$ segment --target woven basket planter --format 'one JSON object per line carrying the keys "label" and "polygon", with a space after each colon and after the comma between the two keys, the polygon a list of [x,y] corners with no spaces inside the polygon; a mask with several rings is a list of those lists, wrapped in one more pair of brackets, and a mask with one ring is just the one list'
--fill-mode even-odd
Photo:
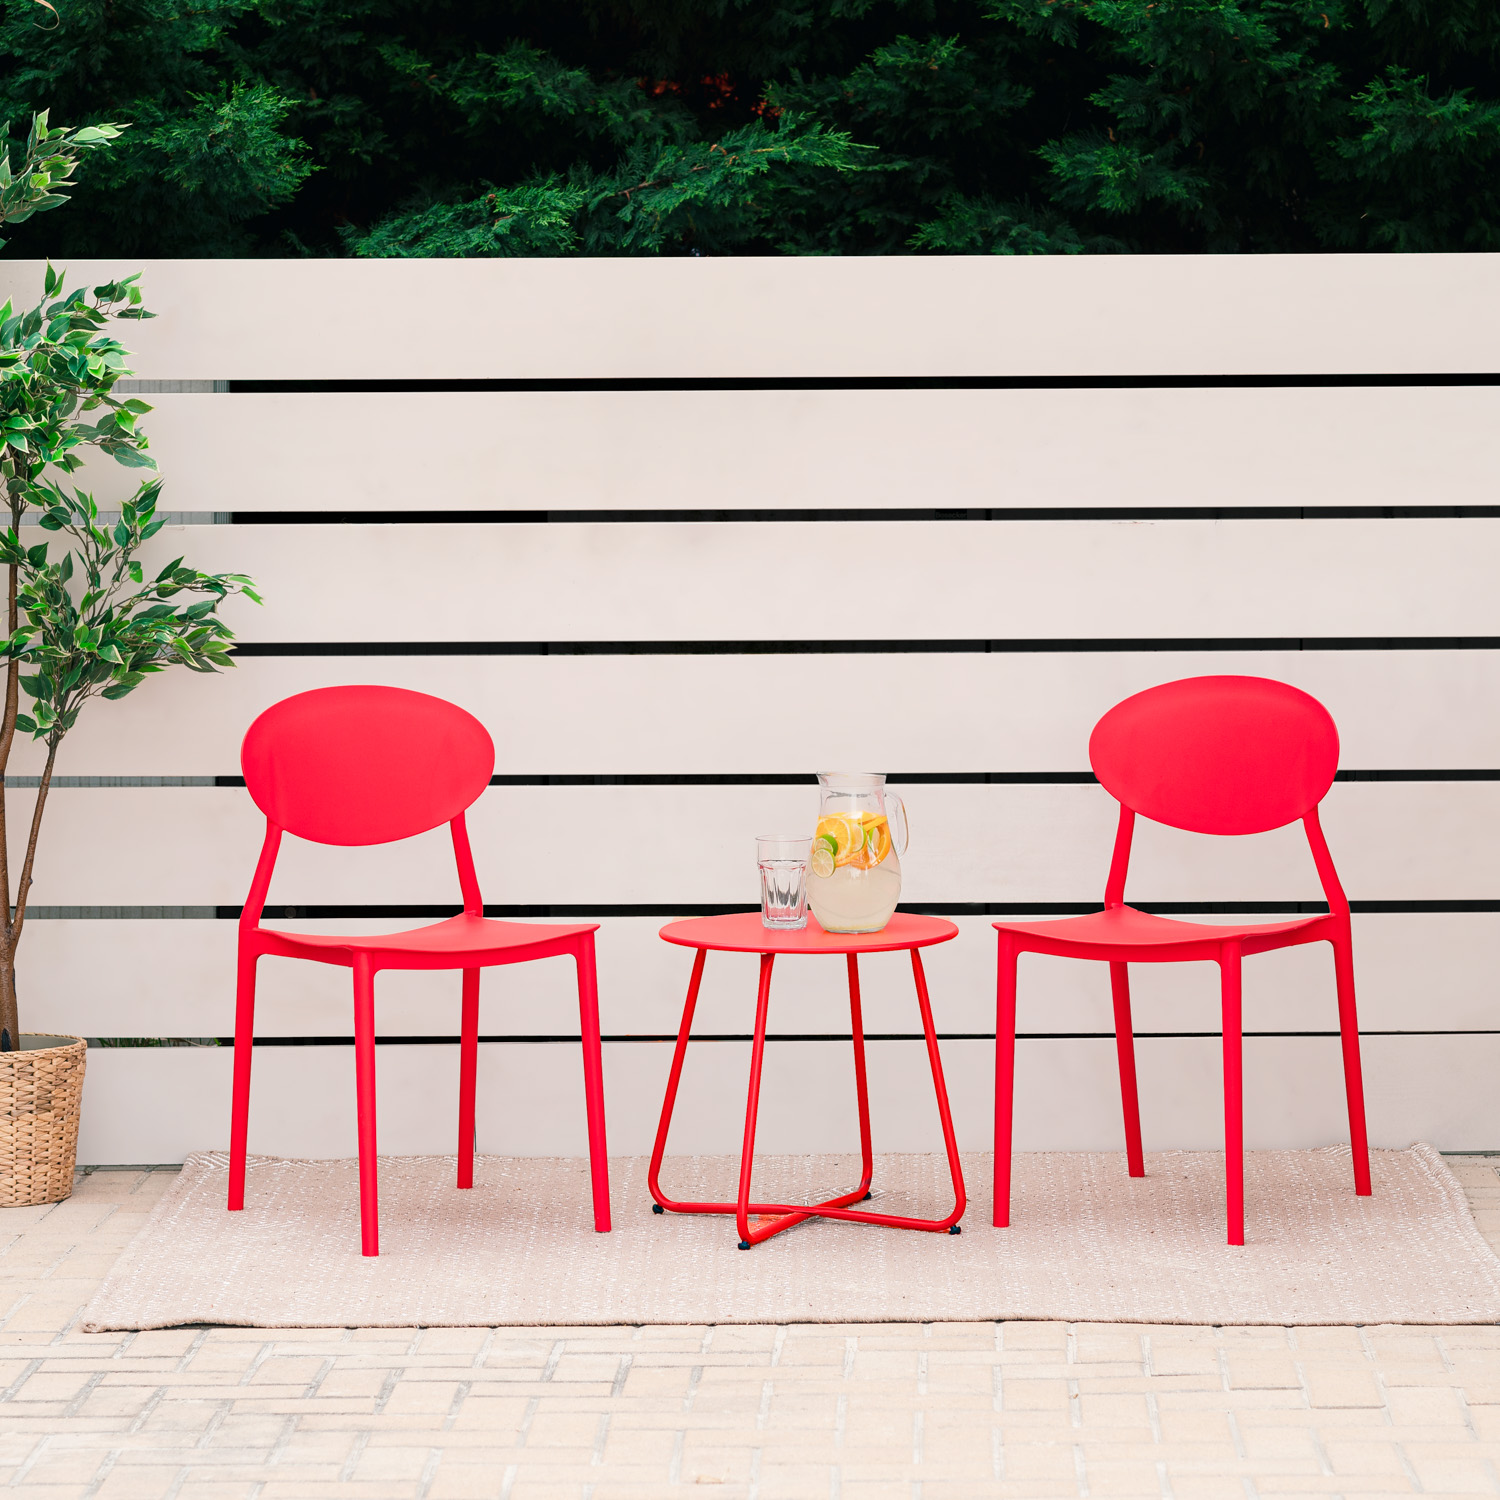
{"label": "woven basket planter", "polygon": [[73,1187],[86,1051],[85,1039],[70,1037],[23,1037],[21,1050],[0,1053],[0,1206],[24,1206],[56,1202],[70,1197]]}

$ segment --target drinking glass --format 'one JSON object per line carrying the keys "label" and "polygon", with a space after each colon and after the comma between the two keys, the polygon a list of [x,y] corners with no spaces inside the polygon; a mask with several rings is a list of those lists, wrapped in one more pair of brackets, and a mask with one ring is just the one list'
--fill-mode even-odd
{"label": "drinking glass", "polygon": [[802,929],[807,925],[807,871],[812,838],[768,835],[757,837],[757,854],[761,885],[763,926],[775,929]]}

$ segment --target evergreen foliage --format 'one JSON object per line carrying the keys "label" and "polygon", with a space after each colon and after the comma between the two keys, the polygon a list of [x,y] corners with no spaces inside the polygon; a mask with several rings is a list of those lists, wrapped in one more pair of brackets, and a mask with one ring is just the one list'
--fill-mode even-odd
{"label": "evergreen foliage", "polygon": [[196,0],[56,0],[57,25],[31,0],[0,0],[0,116],[20,125],[39,107],[78,121],[130,120],[133,125],[83,183],[76,213],[17,232],[7,253],[147,255],[307,254],[438,255],[1206,252],[1500,250],[1500,7],[1491,0],[572,0]]}

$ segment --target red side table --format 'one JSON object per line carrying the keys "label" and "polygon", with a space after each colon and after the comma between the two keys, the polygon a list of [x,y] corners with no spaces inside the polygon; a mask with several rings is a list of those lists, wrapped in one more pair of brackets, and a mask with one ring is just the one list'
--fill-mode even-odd
{"label": "red side table", "polygon": [[[955,938],[958,930],[950,921],[898,912],[881,932],[865,934],[828,933],[810,916],[805,930],[778,930],[765,927],[758,912],[683,920],[666,925],[659,934],[665,941],[697,949],[647,1179],[657,1213],[734,1214],[740,1236],[739,1248],[745,1250],[812,1216],[955,1234],[966,1204],[961,1168],[919,949]],[[846,957],[863,1170],[859,1185],[852,1191],[815,1205],[751,1203],[750,1190],[772,967],[777,955],[842,955]],[[917,997],[956,1200],[951,1214],[937,1221],[853,1209],[848,1206],[870,1196],[873,1164],[858,966],[859,954],[910,951]],[[663,1195],[658,1180],[707,954],[709,950],[760,954],[759,986],[737,1202],[677,1202]],[[751,1229],[751,1216],[772,1216],[772,1222]]]}

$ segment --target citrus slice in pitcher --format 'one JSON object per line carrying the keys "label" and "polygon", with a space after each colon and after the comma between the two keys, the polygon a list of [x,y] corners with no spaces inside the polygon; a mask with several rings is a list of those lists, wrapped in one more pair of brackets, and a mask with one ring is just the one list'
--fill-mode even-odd
{"label": "citrus slice in pitcher", "polygon": [[810,874],[822,878],[830,877],[834,872],[836,861],[836,850],[835,841],[828,837],[818,837],[813,840],[809,862]]}
{"label": "citrus slice in pitcher", "polygon": [[864,829],[856,817],[838,814],[821,817],[816,828],[815,839],[831,838],[835,843],[835,865],[846,864],[864,849]]}

